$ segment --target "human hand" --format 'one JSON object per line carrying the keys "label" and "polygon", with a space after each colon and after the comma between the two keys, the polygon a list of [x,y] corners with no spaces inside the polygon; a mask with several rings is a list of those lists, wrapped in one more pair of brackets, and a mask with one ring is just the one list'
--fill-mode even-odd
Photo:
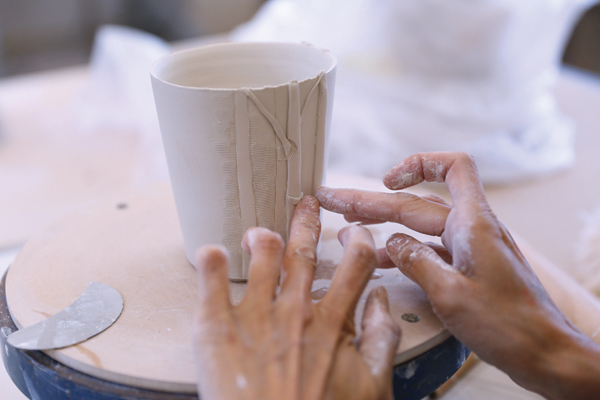
{"label": "human hand", "polygon": [[425,244],[405,234],[392,234],[380,256],[384,266],[392,262],[406,275],[420,285],[427,294],[437,315],[454,335],[481,358],[505,371],[516,383],[550,398],[588,398],[586,394],[597,393],[599,379],[591,374],[600,372],[598,346],[571,324],[558,309],[530,267],[507,230],[498,220],[489,207],[473,161],[464,153],[424,153],[410,157],[390,170],[384,177],[384,183],[389,189],[400,190],[424,181],[445,182],[452,199],[452,206],[437,197],[421,197],[406,193],[378,193],[346,189],[319,188],[316,195],[325,209],[344,214],[347,220],[368,223],[390,221],[399,223],[421,233],[441,237],[443,245]]}
{"label": "human hand", "polygon": [[[197,256],[200,300],[194,335],[198,366],[198,390],[203,400],[220,399],[392,399],[392,364],[399,341],[399,328],[390,317],[386,289],[379,288],[370,293],[365,307],[361,337],[355,341],[354,312],[358,301],[377,263],[373,239],[366,228],[352,226],[340,233],[345,252],[325,297],[316,304],[311,300],[310,293],[317,260],[316,248],[320,233],[319,204],[314,197],[305,196],[297,207],[291,227],[289,242],[284,255],[284,245],[280,236],[264,228],[252,228],[246,232],[241,246],[252,256],[246,296],[236,308],[230,304],[226,252],[221,246],[206,246],[200,249]],[[282,285],[277,293],[280,270]]]}

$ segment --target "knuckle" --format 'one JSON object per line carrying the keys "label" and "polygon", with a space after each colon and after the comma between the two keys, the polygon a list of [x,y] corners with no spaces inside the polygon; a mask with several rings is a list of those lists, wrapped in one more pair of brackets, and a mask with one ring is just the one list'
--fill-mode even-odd
{"label": "knuckle", "polygon": [[321,227],[321,221],[320,223],[319,215],[314,215],[316,214],[308,213],[305,222],[305,226],[312,229],[320,229]]}
{"label": "knuckle", "polygon": [[324,302],[317,303],[318,314],[324,326],[335,329],[340,329],[343,323],[345,317],[343,312],[338,308],[331,307],[328,303]]}
{"label": "knuckle", "polygon": [[469,171],[477,171],[477,166],[475,161],[473,157],[469,154],[465,152],[459,152],[455,160],[455,163],[459,164]]}
{"label": "knuckle", "polygon": [[293,298],[280,303],[280,311],[285,318],[289,319],[291,324],[299,326],[303,326],[312,320],[313,316],[312,302],[308,298],[296,296]]}
{"label": "knuckle", "polygon": [[213,343],[226,338],[229,342],[235,335],[235,330],[227,317],[220,314],[216,314],[209,312],[206,313],[198,313],[192,326],[192,334],[196,345],[204,343]]}
{"label": "knuckle", "polygon": [[307,217],[304,222],[304,226],[310,230],[320,232],[321,228],[321,222],[318,215],[310,214],[308,214]]}
{"label": "knuckle", "polygon": [[[359,204],[361,204],[362,197],[361,193],[357,190],[352,189],[347,192],[346,195],[350,195],[348,200],[344,201],[340,198],[340,203],[344,205],[343,209],[338,210],[347,215],[354,215],[359,214]],[[342,196],[340,193],[340,197]]]}
{"label": "knuckle", "polygon": [[305,212],[301,212],[299,216],[296,218],[300,225],[304,228],[314,232],[320,232],[321,228],[321,224],[319,216],[314,214]]}
{"label": "knuckle", "polygon": [[307,245],[302,245],[297,247],[293,253],[292,257],[299,260],[316,267],[317,261],[317,254],[316,250],[313,246]]}
{"label": "knuckle", "polygon": [[468,153],[466,152],[457,152],[456,156],[456,160],[459,161],[468,165],[473,165],[474,167],[475,163],[474,158]]}
{"label": "knuckle", "polygon": [[498,220],[495,215],[491,212],[484,211],[476,215],[473,221],[472,226],[472,230],[475,232],[484,233],[488,233],[493,232],[499,234],[502,230]]}

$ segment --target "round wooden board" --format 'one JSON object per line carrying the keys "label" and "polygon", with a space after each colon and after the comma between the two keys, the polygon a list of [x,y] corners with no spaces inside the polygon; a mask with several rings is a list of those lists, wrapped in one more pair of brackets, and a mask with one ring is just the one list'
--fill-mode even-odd
{"label": "round wooden board", "polygon": [[[170,186],[158,186],[123,195],[118,202],[109,202],[69,215],[27,243],[9,269],[6,285],[7,301],[12,318],[19,328],[31,325],[57,313],[79,297],[90,281],[105,283],[117,289],[124,298],[125,306],[122,315],[112,327],[94,338],[75,346],[46,352],[49,356],[74,369],[110,381],[149,389],[192,393],[196,391],[196,376],[191,336],[191,326],[195,311],[197,290],[195,270],[186,259]],[[401,326],[403,333],[396,360],[398,364],[424,353],[450,336],[433,312],[426,296],[419,287],[395,270],[377,270],[383,277],[371,280],[359,304],[356,320],[360,320],[366,294],[375,286],[386,285],[394,317]],[[341,216],[324,212],[320,259],[335,264],[341,259],[342,249],[337,240],[337,231],[346,224]],[[379,246],[391,232],[402,230],[397,226],[385,224],[370,228]],[[239,302],[245,293],[245,283],[231,283],[232,302]],[[411,323],[400,318],[406,313],[417,314],[421,322]],[[328,286],[329,279],[315,280],[313,290]]]}

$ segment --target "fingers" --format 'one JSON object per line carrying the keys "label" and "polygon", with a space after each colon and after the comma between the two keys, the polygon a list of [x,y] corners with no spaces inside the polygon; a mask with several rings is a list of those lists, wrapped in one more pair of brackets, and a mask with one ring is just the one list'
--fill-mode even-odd
{"label": "fingers", "polygon": [[228,257],[227,252],[223,246],[203,246],[197,251],[195,261],[198,273],[199,311],[200,319],[203,320],[228,313],[231,307],[229,296],[228,263]]}
{"label": "fingers", "polygon": [[297,206],[295,212],[291,225],[287,249],[285,253],[283,265],[284,273],[284,277],[282,285],[282,292],[286,292],[291,285],[295,285],[299,289],[301,293],[309,294],[312,284],[313,278],[317,263],[317,254],[316,249],[320,234],[321,226],[319,217],[320,215],[320,205],[316,198],[309,196],[304,196],[301,201]]}
{"label": "fingers", "polygon": [[388,372],[393,368],[393,363],[400,340],[401,332],[399,327],[390,315],[388,298],[386,288],[381,286],[373,290],[368,296],[362,321],[362,334],[359,346],[359,351],[370,368],[373,375],[385,387],[391,384],[391,379],[392,375]]}
{"label": "fingers", "polygon": [[433,249],[440,258],[445,262],[450,265],[452,265],[453,260],[452,256],[446,247],[439,243],[425,242],[423,244]]}
{"label": "fingers", "polygon": [[242,241],[242,247],[251,254],[247,291],[244,301],[251,298],[253,302],[266,303],[270,303],[274,298],[279,276],[284,247],[284,243],[280,235],[265,228],[249,228]]}
{"label": "fingers", "polygon": [[337,268],[327,293],[318,305],[331,311],[333,315],[344,319],[348,318],[352,321],[356,305],[377,264],[376,252],[373,239],[370,232],[366,228],[359,226],[349,226],[340,232],[340,237],[342,244],[345,248],[343,257]]}
{"label": "fingers", "polygon": [[487,204],[482,186],[480,182],[475,164],[471,157],[465,153],[453,153],[439,152],[437,153],[422,153],[409,157],[386,173],[383,179],[384,183],[389,189],[398,190],[412,186],[423,181],[434,182],[445,182],[451,195],[453,204],[460,207],[464,204]]}
{"label": "fingers", "polygon": [[[387,269],[396,268],[396,265],[389,255],[386,248],[377,249],[377,255],[379,263],[377,268],[382,269]],[[446,247],[438,243],[428,242],[423,243],[423,244],[433,249],[443,261],[452,266],[452,256],[446,248]]]}
{"label": "fingers", "polygon": [[427,200],[413,194],[401,192],[397,193],[381,193],[350,189],[334,189],[322,187],[316,191],[316,197],[324,208],[330,211],[351,216],[351,218],[359,218],[368,220],[387,221],[396,222],[416,231],[430,235],[439,236],[443,233],[447,217],[450,211],[450,207],[439,202]]}
{"label": "fingers", "polygon": [[387,221],[373,219],[365,218],[355,215],[351,215],[345,214],[347,215],[344,215],[345,220],[350,223],[358,222],[363,225],[370,225],[379,224],[387,222]]}
{"label": "fingers", "polygon": [[394,263],[403,273],[420,286],[428,295],[434,293],[444,290],[444,287],[454,280],[458,279],[462,276],[453,266],[448,264],[430,247],[405,234],[398,233],[391,236],[386,243],[386,249],[391,259]]}
{"label": "fingers", "polygon": [[445,200],[442,198],[436,195],[432,194],[430,194],[422,196],[423,199],[443,205],[450,207],[450,204]]}
{"label": "fingers", "polygon": [[389,256],[389,255],[386,248],[379,248],[381,249],[377,249],[377,256],[379,263],[379,264],[377,268],[383,269],[387,269],[396,268],[396,266]]}

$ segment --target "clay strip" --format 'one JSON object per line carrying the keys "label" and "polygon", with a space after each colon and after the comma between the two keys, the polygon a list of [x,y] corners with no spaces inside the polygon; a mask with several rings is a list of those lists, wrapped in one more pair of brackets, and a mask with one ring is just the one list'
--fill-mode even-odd
{"label": "clay strip", "polygon": [[304,113],[306,106],[310,99],[313,93],[317,92],[316,88],[320,88],[320,84],[324,77],[326,72],[322,71],[318,74],[317,80],[309,92],[302,107],[301,114],[302,118],[304,115]]}
{"label": "clay strip", "polygon": [[[256,215],[255,200],[252,178],[252,163],[250,151],[250,140],[247,97],[245,93],[238,90],[235,94],[235,120],[236,142],[237,170],[240,204],[241,214],[244,233],[248,229],[257,225]],[[243,264],[241,276],[247,276],[247,270],[249,263],[249,256],[244,251],[243,256]]]}
{"label": "clay strip", "polygon": [[295,152],[287,161],[287,225],[286,225],[288,232],[296,205],[300,202],[303,195],[302,191],[301,168],[302,157],[301,156],[301,122],[300,91],[298,82],[292,81],[288,86],[288,93],[289,97],[288,106],[288,115],[287,138],[296,148]]}
{"label": "clay strip", "polygon": [[[322,184],[324,179],[324,172],[326,160],[325,147],[326,149],[326,122],[328,98],[327,87],[327,77],[322,71],[317,84],[319,91],[317,110],[317,122],[315,134],[315,145],[313,163],[313,173],[311,187],[316,191],[316,184]],[[317,165],[318,160],[324,160],[323,165]],[[318,135],[320,131],[322,134]]]}

